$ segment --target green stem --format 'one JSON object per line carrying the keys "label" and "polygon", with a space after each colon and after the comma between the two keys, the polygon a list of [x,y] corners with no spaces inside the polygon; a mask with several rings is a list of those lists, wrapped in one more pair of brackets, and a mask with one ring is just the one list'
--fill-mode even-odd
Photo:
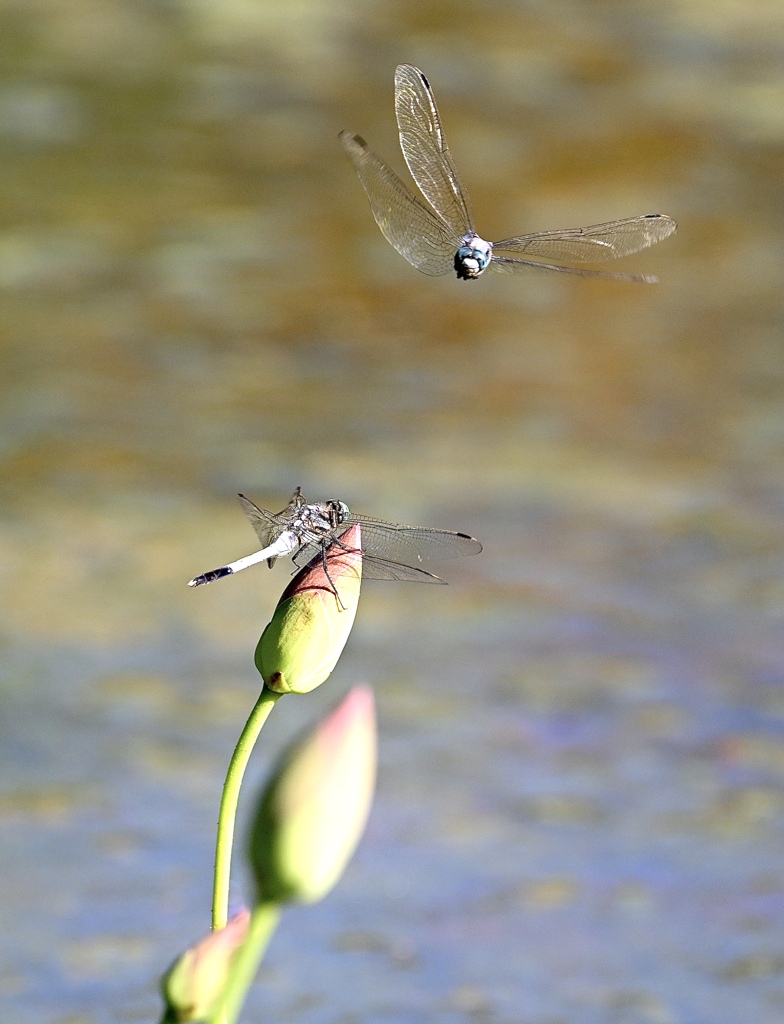
{"label": "green stem", "polygon": [[281,908],[279,903],[261,903],[253,910],[247,936],[234,961],[225,989],[219,1002],[206,1024],[235,1024],[244,1002],[248,990],[254,979],[259,965],[280,917]]}
{"label": "green stem", "polygon": [[251,713],[237,743],[229,765],[224,785],[219,814],[216,845],[212,915],[212,930],[222,929],[227,924],[231,862],[237,808],[241,784],[247,764],[259,733],[272,708],[281,695],[264,687]]}

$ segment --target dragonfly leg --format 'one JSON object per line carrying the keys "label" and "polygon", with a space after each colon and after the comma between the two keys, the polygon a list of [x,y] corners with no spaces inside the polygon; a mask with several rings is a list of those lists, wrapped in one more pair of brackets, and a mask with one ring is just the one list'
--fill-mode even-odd
{"label": "dragonfly leg", "polygon": [[333,592],[340,611],[345,611],[346,609],[341,600],[335,584],[330,575],[328,565],[327,554],[328,546],[324,543],[321,548],[322,558],[323,570]]}

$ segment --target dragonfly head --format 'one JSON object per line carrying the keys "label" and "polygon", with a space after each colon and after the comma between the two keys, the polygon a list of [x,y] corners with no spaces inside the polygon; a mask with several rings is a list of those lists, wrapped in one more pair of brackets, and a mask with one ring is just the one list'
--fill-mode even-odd
{"label": "dragonfly head", "polygon": [[342,525],[350,516],[350,512],[349,508],[345,502],[337,500],[331,500],[326,503],[331,523],[334,526]]}
{"label": "dragonfly head", "polygon": [[475,235],[466,235],[462,240],[462,245],[457,251],[454,258],[454,266],[458,279],[465,280],[477,279],[489,264],[492,251],[492,243],[487,242]]}

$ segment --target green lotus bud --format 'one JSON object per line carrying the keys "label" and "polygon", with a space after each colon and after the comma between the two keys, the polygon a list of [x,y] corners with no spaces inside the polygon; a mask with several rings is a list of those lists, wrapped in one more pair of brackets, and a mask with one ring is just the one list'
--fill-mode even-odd
{"label": "green lotus bud", "polygon": [[357,687],[321,722],[303,738],[291,745],[284,753],[261,798],[251,829],[250,858],[256,881],[258,902],[313,902],[323,897],[339,879],[363,832],[372,801],[376,763],[376,737],[374,703],[370,688]]}
{"label": "green lotus bud", "polygon": [[360,528],[358,523],[341,536],[339,544],[333,543],[327,550],[325,560],[320,553],[297,574],[280,599],[272,619],[262,634],[256,650],[255,664],[268,688],[279,693],[308,693],[325,681],[335,667],[353,625],[360,593],[362,556]]}
{"label": "green lotus bud", "polygon": [[166,1004],[163,1020],[164,1024],[181,1024],[206,1020],[216,1007],[227,980],[232,963],[248,932],[250,913],[247,909],[243,909],[231,919],[225,928],[212,932],[182,954],[167,971],[161,982],[162,993]]}

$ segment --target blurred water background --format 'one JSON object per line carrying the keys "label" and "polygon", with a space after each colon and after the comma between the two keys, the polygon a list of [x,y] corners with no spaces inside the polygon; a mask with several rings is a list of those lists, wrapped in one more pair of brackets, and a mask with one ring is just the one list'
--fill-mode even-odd
{"label": "blurred water background", "polygon": [[[499,0],[482,4],[460,0],[4,0],[0,5],[0,181],[2,729],[0,990],[8,1021],[69,1024],[157,1020],[156,977],[177,952],[207,928],[216,807],[228,755],[258,691],[252,650],[289,575],[281,564],[192,592],[189,577],[254,549],[235,491],[281,509],[294,487],[389,519],[470,531],[486,545],[481,557],[443,567],[450,588],[369,583],[340,668],[318,693],[278,704],[250,773],[257,780],[282,742],[357,680],[375,686],[381,723],[381,783],[368,834],[344,881],[323,905],[287,915],[270,951],[248,1020],[464,1024],[774,1024],[784,1019],[784,731],[784,369],[781,296],[784,261],[784,7],[736,0]],[[661,276],[656,288],[537,274],[465,282],[421,276],[383,241],[336,134],[356,130],[400,171],[391,82],[398,62],[416,63],[429,76],[482,233],[495,237],[661,211],[679,219],[678,235],[616,269]]]}

